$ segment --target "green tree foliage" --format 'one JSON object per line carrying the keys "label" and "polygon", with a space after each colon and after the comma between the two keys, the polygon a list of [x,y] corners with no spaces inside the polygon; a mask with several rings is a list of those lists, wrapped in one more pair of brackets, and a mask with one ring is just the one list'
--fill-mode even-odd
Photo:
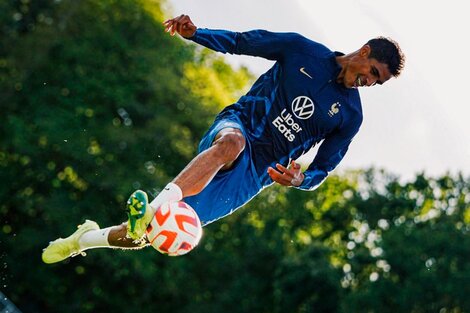
{"label": "green tree foliage", "polygon": [[314,193],[279,187],[269,187],[239,212],[206,227],[199,247],[186,256],[177,258],[166,257],[149,248],[139,251],[90,250],[86,258],[77,257],[54,265],[41,264],[40,251],[51,240],[68,234],[87,217],[105,226],[120,223],[124,218],[123,203],[134,189],[141,188],[153,195],[195,155],[198,140],[219,110],[242,94],[252,78],[245,68],[234,70],[216,54],[163,33],[161,2],[147,0],[13,1],[0,1],[0,96],[2,112],[0,119],[0,245],[0,289],[25,312],[192,312],[196,313],[225,312],[470,312],[470,242],[470,179],[460,176],[426,177],[423,173],[407,184],[382,171],[368,170],[333,175]]}
{"label": "green tree foliage", "polygon": [[353,256],[349,262],[347,278],[344,282],[351,291],[345,306],[348,312],[469,312],[470,302],[467,296],[470,291],[470,266],[468,262],[470,255],[470,216],[469,179],[460,175],[455,177],[445,176],[438,179],[428,178],[421,174],[412,183],[400,184],[396,179],[370,172],[366,177],[368,186],[356,204],[359,214],[356,221],[357,230],[351,233],[351,252]]}
{"label": "green tree foliage", "polygon": [[[220,56],[204,55],[189,45],[164,33],[159,2],[153,1],[1,1],[0,85],[2,113],[0,120],[0,177],[2,181],[0,210],[2,218],[2,251],[15,251],[4,256],[6,264],[14,264],[16,259],[22,259],[22,267],[9,270],[13,301],[27,294],[29,299],[23,306],[26,310],[62,311],[65,305],[95,312],[96,306],[85,298],[67,299],[64,295],[73,294],[77,280],[63,281],[62,268],[44,268],[44,275],[33,275],[24,268],[40,269],[40,247],[47,245],[48,239],[68,233],[85,218],[92,218],[105,225],[120,223],[124,218],[123,203],[133,189],[142,188],[153,194],[181,169],[196,152],[198,139],[221,107],[221,101],[208,101],[212,98],[233,101],[244,84],[251,79],[246,70],[234,71],[229,66],[222,67]],[[102,295],[123,283],[105,284],[110,274],[89,289],[90,295]],[[132,258],[122,264],[123,273],[115,276],[118,280],[126,278],[142,264],[143,255],[140,260]],[[205,74],[213,78],[203,86],[210,92],[194,93],[188,81],[205,81]],[[208,69],[203,73],[186,70],[199,58]],[[84,280],[89,267],[76,265],[71,271]],[[238,86],[220,82],[231,75],[237,77]],[[141,294],[140,288],[132,287],[133,292]],[[30,287],[45,285],[41,291]],[[115,261],[111,255],[104,263]],[[103,301],[103,307],[114,299]],[[47,285],[42,279],[49,276]]]}

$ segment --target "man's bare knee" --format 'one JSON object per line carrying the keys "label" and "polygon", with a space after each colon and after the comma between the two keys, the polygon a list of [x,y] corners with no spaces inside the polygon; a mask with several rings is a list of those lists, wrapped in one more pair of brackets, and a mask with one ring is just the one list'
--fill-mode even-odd
{"label": "man's bare knee", "polygon": [[213,143],[213,148],[215,148],[217,152],[217,156],[225,163],[230,163],[236,160],[240,153],[244,150],[246,141],[244,136],[242,132],[238,129],[232,128],[227,128],[221,130],[217,135]]}

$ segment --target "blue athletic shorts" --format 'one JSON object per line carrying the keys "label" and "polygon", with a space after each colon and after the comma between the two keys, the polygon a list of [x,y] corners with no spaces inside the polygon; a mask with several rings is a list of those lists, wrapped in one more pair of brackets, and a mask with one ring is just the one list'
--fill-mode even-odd
{"label": "blue athletic shorts", "polygon": [[198,214],[202,224],[206,225],[233,212],[242,206],[254,197],[262,188],[253,164],[251,154],[251,146],[245,133],[244,128],[237,116],[233,113],[225,112],[218,116],[213,124],[201,140],[199,147],[199,153],[211,147],[215,137],[223,128],[235,128],[241,130],[246,140],[245,148],[230,169],[218,172],[210,183],[199,194],[185,198],[184,201],[193,207]]}

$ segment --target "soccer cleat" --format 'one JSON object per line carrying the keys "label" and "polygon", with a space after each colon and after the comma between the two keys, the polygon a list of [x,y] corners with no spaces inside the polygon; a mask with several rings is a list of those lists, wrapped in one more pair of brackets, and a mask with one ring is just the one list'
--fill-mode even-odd
{"label": "soccer cleat", "polygon": [[128,217],[127,230],[127,235],[131,238],[135,240],[141,240],[145,234],[147,227],[150,223],[153,217],[153,211],[148,203],[148,199],[147,194],[143,191],[137,189],[130,197],[127,202],[127,213]]}
{"label": "soccer cleat", "polygon": [[89,231],[96,230],[100,229],[97,223],[90,220],[86,220],[84,224],[78,226],[78,228],[73,234],[66,238],[59,238],[54,241],[50,242],[48,247],[43,250],[42,257],[43,262],[49,264],[59,262],[69,257],[73,257],[79,255],[85,256],[86,254],[80,250],[79,243],[78,241],[83,234]]}

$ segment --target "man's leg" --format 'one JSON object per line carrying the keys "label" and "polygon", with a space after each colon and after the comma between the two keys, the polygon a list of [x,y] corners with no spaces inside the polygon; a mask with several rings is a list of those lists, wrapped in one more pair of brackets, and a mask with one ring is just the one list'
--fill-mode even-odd
{"label": "man's leg", "polygon": [[122,224],[114,226],[109,227],[105,229],[92,230],[83,234],[79,239],[79,244],[82,251],[93,248],[108,247],[112,248],[131,249],[139,249],[145,247],[147,244],[147,242],[138,242],[126,236],[127,232],[127,223],[122,223]]}
{"label": "man's leg", "polygon": [[129,229],[127,223],[102,229],[93,221],[87,221],[72,235],[64,239],[60,238],[51,243],[44,251],[42,256],[45,263],[54,263],[79,254],[88,249],[108,247],[113,248],[136,249],[149,245],[144,236],[146,227],[150,222],[156,210],[167,201],[178,201],[185,197],[197,194],[209,183],[220,169],[229,169],[245,147],[245,139],[241,131],[235,128],[224,128],[217,133],[210,148],[197,155],[165,189],[148,205],[144,203],[147,209],[144,216],[139,221],[141,233],[135,234],[129,238]]}
{"label": "man's leg", "polygon": [[[136,240],[141,239],[144,235],[147,227],[157,209],[164,203],[170,201],[179,201],[186,197],[199,193],[213,178],[219,170],[229,168],[245,148],[246,140],[241,130],[231,127],[226,127],[219,130],[215,136],[210,147],[199,154],[180,172],[172,182],[168,184],[152,202],[147,206],[146,200],[140,197],[141,201],[136,199],[131,196],[130,203],[130,210],[128,224],[128,236]],[[135,209],[131,203],[135,203],[139,208]]]}
{"label": "man's leg", "polygon": [[[158,208],[169,199],[173,201],[178,201],[185,197],[191,196],[197,194],[202,191],[207,184],[211,181],[218,171],[229,169],[233,164],[245,147],[246,142],[243,134],[239,129],[233,128],[224,128],[217,133],[214,139],[212,146],[208,149],[197,155],[176,177],[171,183],[175,185],[164,189],[150,204],[151,212],[150,219],[145,224],[145,229]],[[126,236],[126,224],[113,227],[108,237],[109,243],[114,246],[130,248],[140,247],[134,240]],[[171,195],[173,187],[182,190],[175,196]]]}
{"label": "man's leg", "polygon": [[219,170],[224,170],[229,169],[245,147],[245,137],[239,129],[231,128],[224,128],[216,136],[212,146],[208,149],[204,151],[194,158],[172,182],[181,188],[183,198],[197,194],[210,182]]}
{"label": "man's leg", "polygon": [[78,255],[85,255],[84,251],[95,248],[104,248],[137,249],[144,247],[148,244],[146,241],[136,241],[126,236],[127,228],[126,223],[102,229],[99,228],[98,224],[87,219],[84,224],[80,225],[74,233],[68,237],[64,238],[60,238],[50,243],[48,247],[43,250],[42,259],[44,262],[49,264],[59,262],[70,257]]}

